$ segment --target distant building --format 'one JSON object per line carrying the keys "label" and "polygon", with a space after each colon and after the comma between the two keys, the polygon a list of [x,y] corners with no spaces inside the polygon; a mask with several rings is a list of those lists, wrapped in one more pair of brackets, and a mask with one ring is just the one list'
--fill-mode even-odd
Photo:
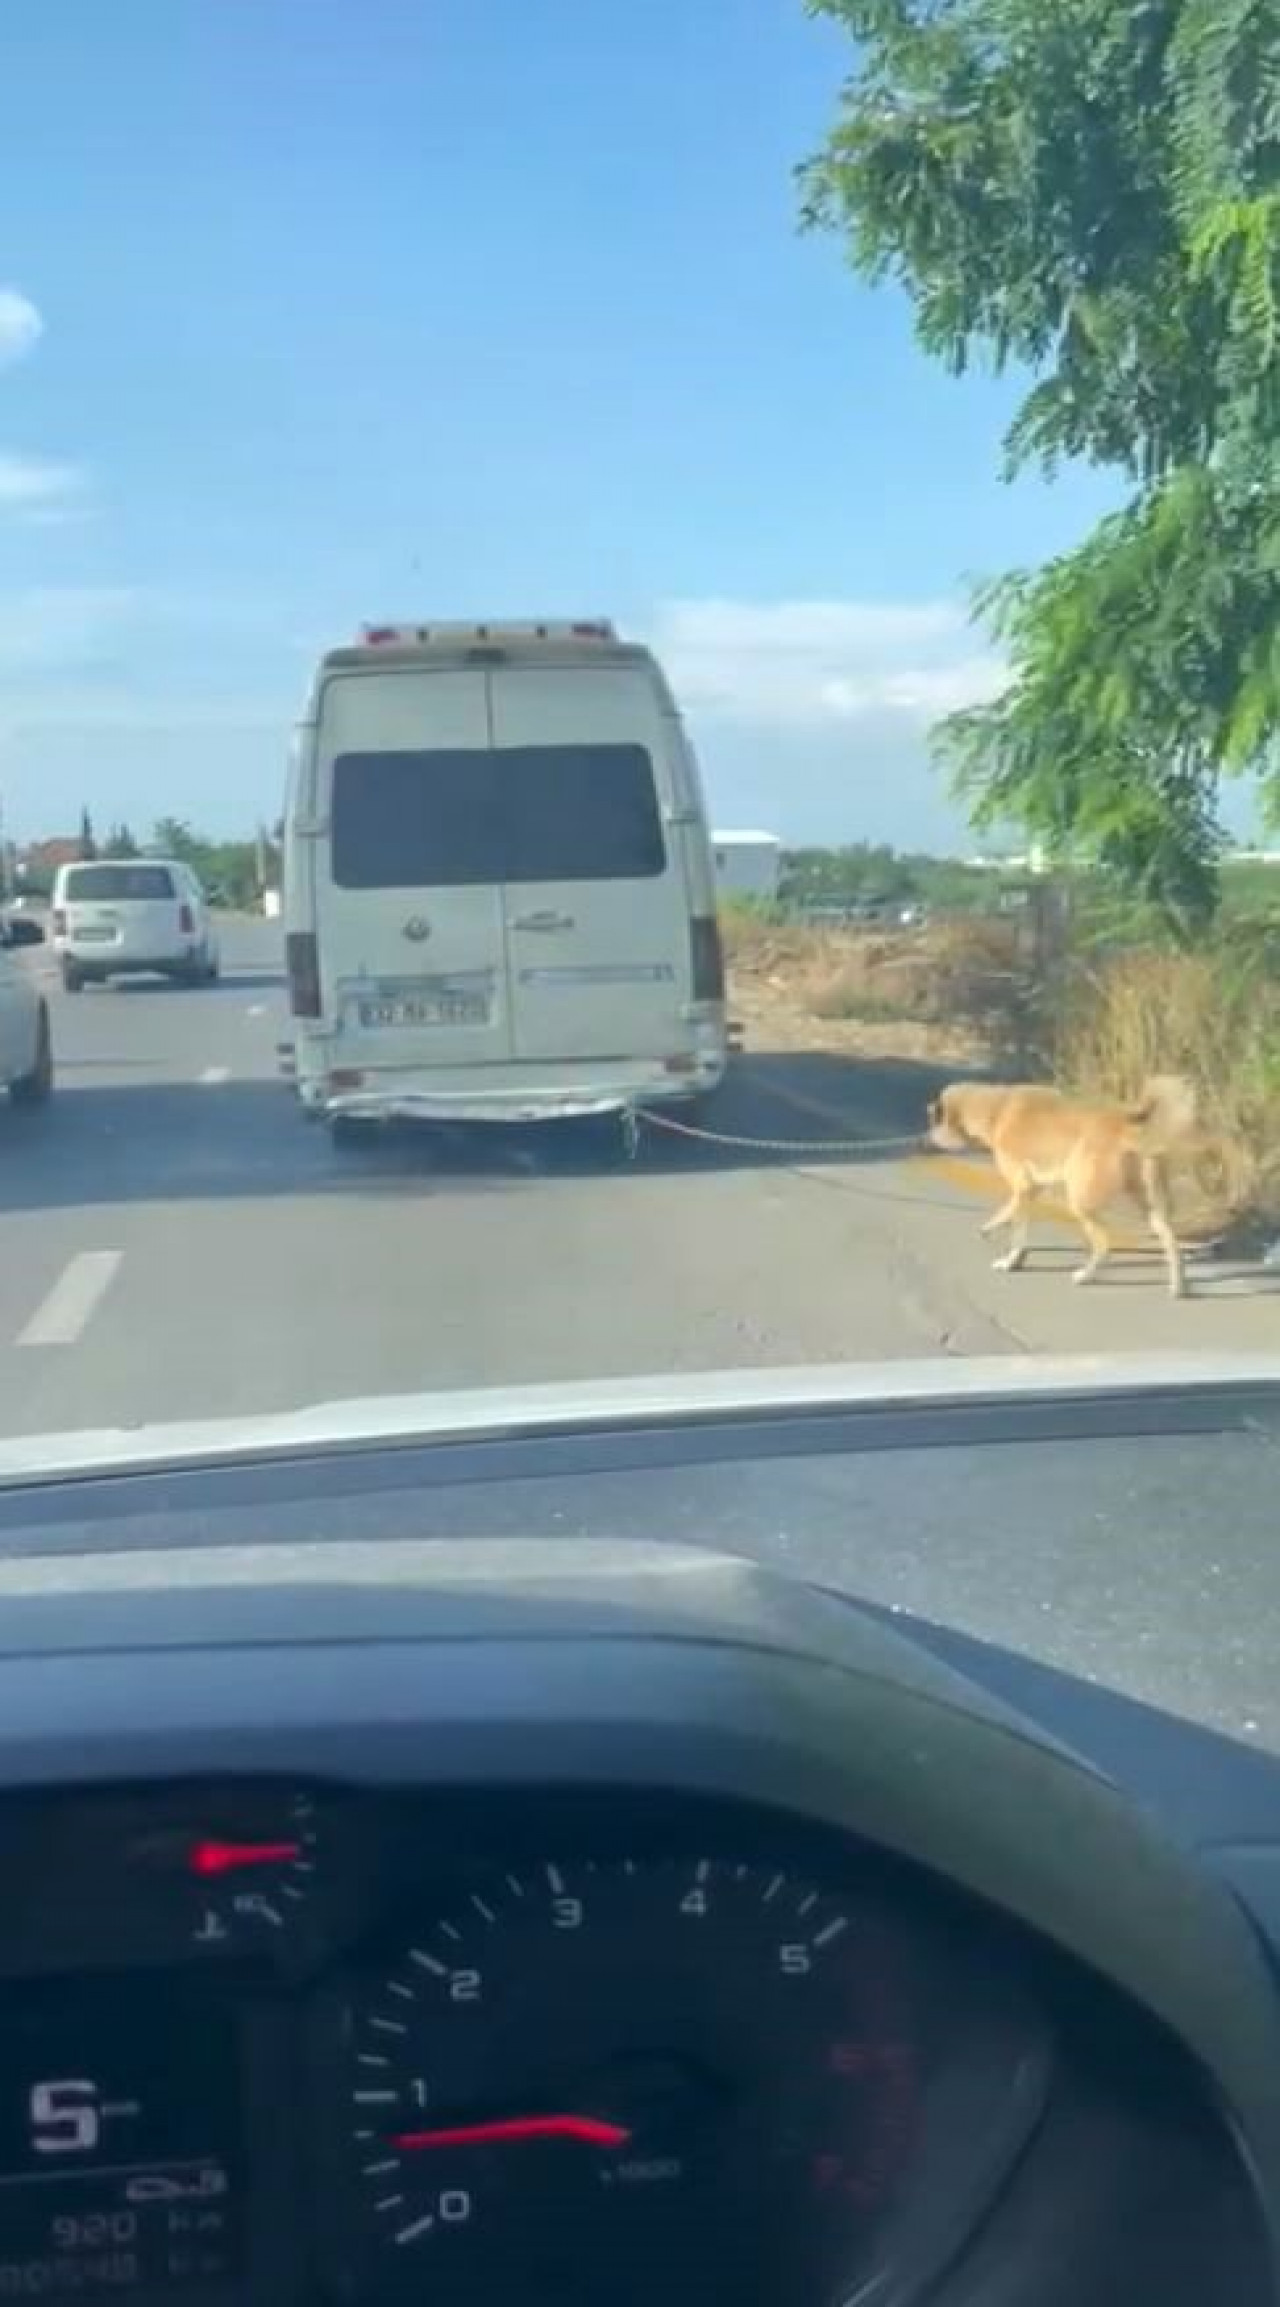
{"label": "distant building", "polygon": [[3,878],[4,895],[16,898],[26,896],[37,900],[48,894],[60,865],[78,863],[83,857],[82,838],[76,835],[50,837],[22,846],[6,845]]}
{"label": "distant building", "polygon": [[1027,851],[1014,854],[985,853],[972,856],[965,861],[972,870],[1008,873],[1020,873],[1038,876],[1048,872],[1050,860],[1046,845],[1033,842]]}
{"label": "distant building", "polygon": [[715,830],[711,836],[718,889],[724,894],[771,900],[777,895],[782,847],[780,838],[768,832],[752,830]]}
{"label": "distant building", "polygon": [[32,875],[43,877],[51,876],[61,865],[79,862],[82,856],[82,844],[81,835],[53,836],[29,844],[17,852],[16,865],[19,876]]}

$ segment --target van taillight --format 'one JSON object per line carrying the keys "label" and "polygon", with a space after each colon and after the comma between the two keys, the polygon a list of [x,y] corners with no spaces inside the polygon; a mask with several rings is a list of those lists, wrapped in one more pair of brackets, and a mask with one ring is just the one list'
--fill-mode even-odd
{"label": "van taillight", "polygon": [[194,933],[194,918],[191,906],[185,902],[180,904],[178,921],[180,933],[184,935],[190,935]]}
{"label": "van taillight", "polygon": [[291,1015],[301,1018],[318,1019],[321,1014],[318,943],[314,933],[294,932],[286,935],[286,967],[289,987]]}
{"label": "van taillight", "polygon": [[692,992],[693,1000],[701,1002],[717,1002],[724,1000],[725,988],[723,956],[718,920],[713,915],[691,917]]}
{"label": "van taillight", "polygon": [[56,937],[65,935],[67,931],[67,915],[64,908],[54,908],[52,917],[53,933]]}

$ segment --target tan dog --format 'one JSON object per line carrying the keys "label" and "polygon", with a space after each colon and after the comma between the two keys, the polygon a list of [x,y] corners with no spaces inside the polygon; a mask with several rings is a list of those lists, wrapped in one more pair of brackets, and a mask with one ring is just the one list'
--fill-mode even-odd
{"label": "tan dog", "polygon": [[997,1270],[1016,1272],[1027,1255],[1030,1208],[1039,1189],[1059,1188],[1088,1245],[1088,1259],[1071,1277],[1078,1285],[1091,1281],[1113,1245],[1098,1213],[1123,1194],[1138,1201],[1165,1256],[1171,1295],[1184,1295],[1183,1261],[1172,1223],[1167,1166],[1167,1155],[1195,1133],[1195,1091],[1182,1076],[1152,1077],[1136,1104],[1128,1107],[1068,1099],[1054,1088],[1035,1085],[953,1084],[943,1090],[928,1112],[932,1143],[950,1151],[977,1144],[988,1149],[1009,1191],[1008,1199],[981,1229],[986,1236],[1007,1225],[1011,1230],[1010,1249],[996,1262]]}

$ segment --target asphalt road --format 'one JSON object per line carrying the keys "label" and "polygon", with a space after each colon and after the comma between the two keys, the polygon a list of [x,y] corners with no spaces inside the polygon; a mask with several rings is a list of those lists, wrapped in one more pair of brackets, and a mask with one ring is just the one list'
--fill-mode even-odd
{"label": "asphalt road", "polygon": [[1270,1349],[1275,1334],[1274,1277],[1205,1270],[1189,1304],[1170,1305],[1150,1258],[1126,1258],[1091,1292],[1068,1287],[1075,1248],[1050,1225],[1037,1269],[1017,1278],[996,1277],[975,1226],[989,1205],[985,1171],[881,1150],[874,1141],[917,1130],[935,1078],[915,1066],[860,1066],[821,1056],[748,1054],[737,1065],[716,1117],[725,1130],[771,1139],[847,1136],[873,1143],[863,1155],[804,1156],[653,1140],[630,1169],[593,1132],[409,1133],[346,1152],[305,1120],[275,1070],[283,1013],[278,926],[247,922],[227,927],[221,986],[191,991],[141,981],[66,998],[37,955],[52,1007],[59,1090],[45,1113],[0,1112],[0,1432],[15,1434],[290,1407],[326,1398],[447,1386],[837,1359],[1139,1347]]}

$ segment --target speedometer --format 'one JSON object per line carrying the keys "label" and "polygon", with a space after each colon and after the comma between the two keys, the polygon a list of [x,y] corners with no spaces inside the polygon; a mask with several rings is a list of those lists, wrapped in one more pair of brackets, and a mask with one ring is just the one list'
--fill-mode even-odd
{"label": "speedometer", "polygon": [[393,1947],[342,2007],[346,2087],[342,2181],[353,2288],[402,2286],[443,2306],[491,2298],[539,2301],[820,2298],[892,2200],[920,2118],[920,2051],[894,1960],[893,1934],[876,1908],[771,1867],[707,1859],[671,1863],[541,1864],[477,1881]]}

